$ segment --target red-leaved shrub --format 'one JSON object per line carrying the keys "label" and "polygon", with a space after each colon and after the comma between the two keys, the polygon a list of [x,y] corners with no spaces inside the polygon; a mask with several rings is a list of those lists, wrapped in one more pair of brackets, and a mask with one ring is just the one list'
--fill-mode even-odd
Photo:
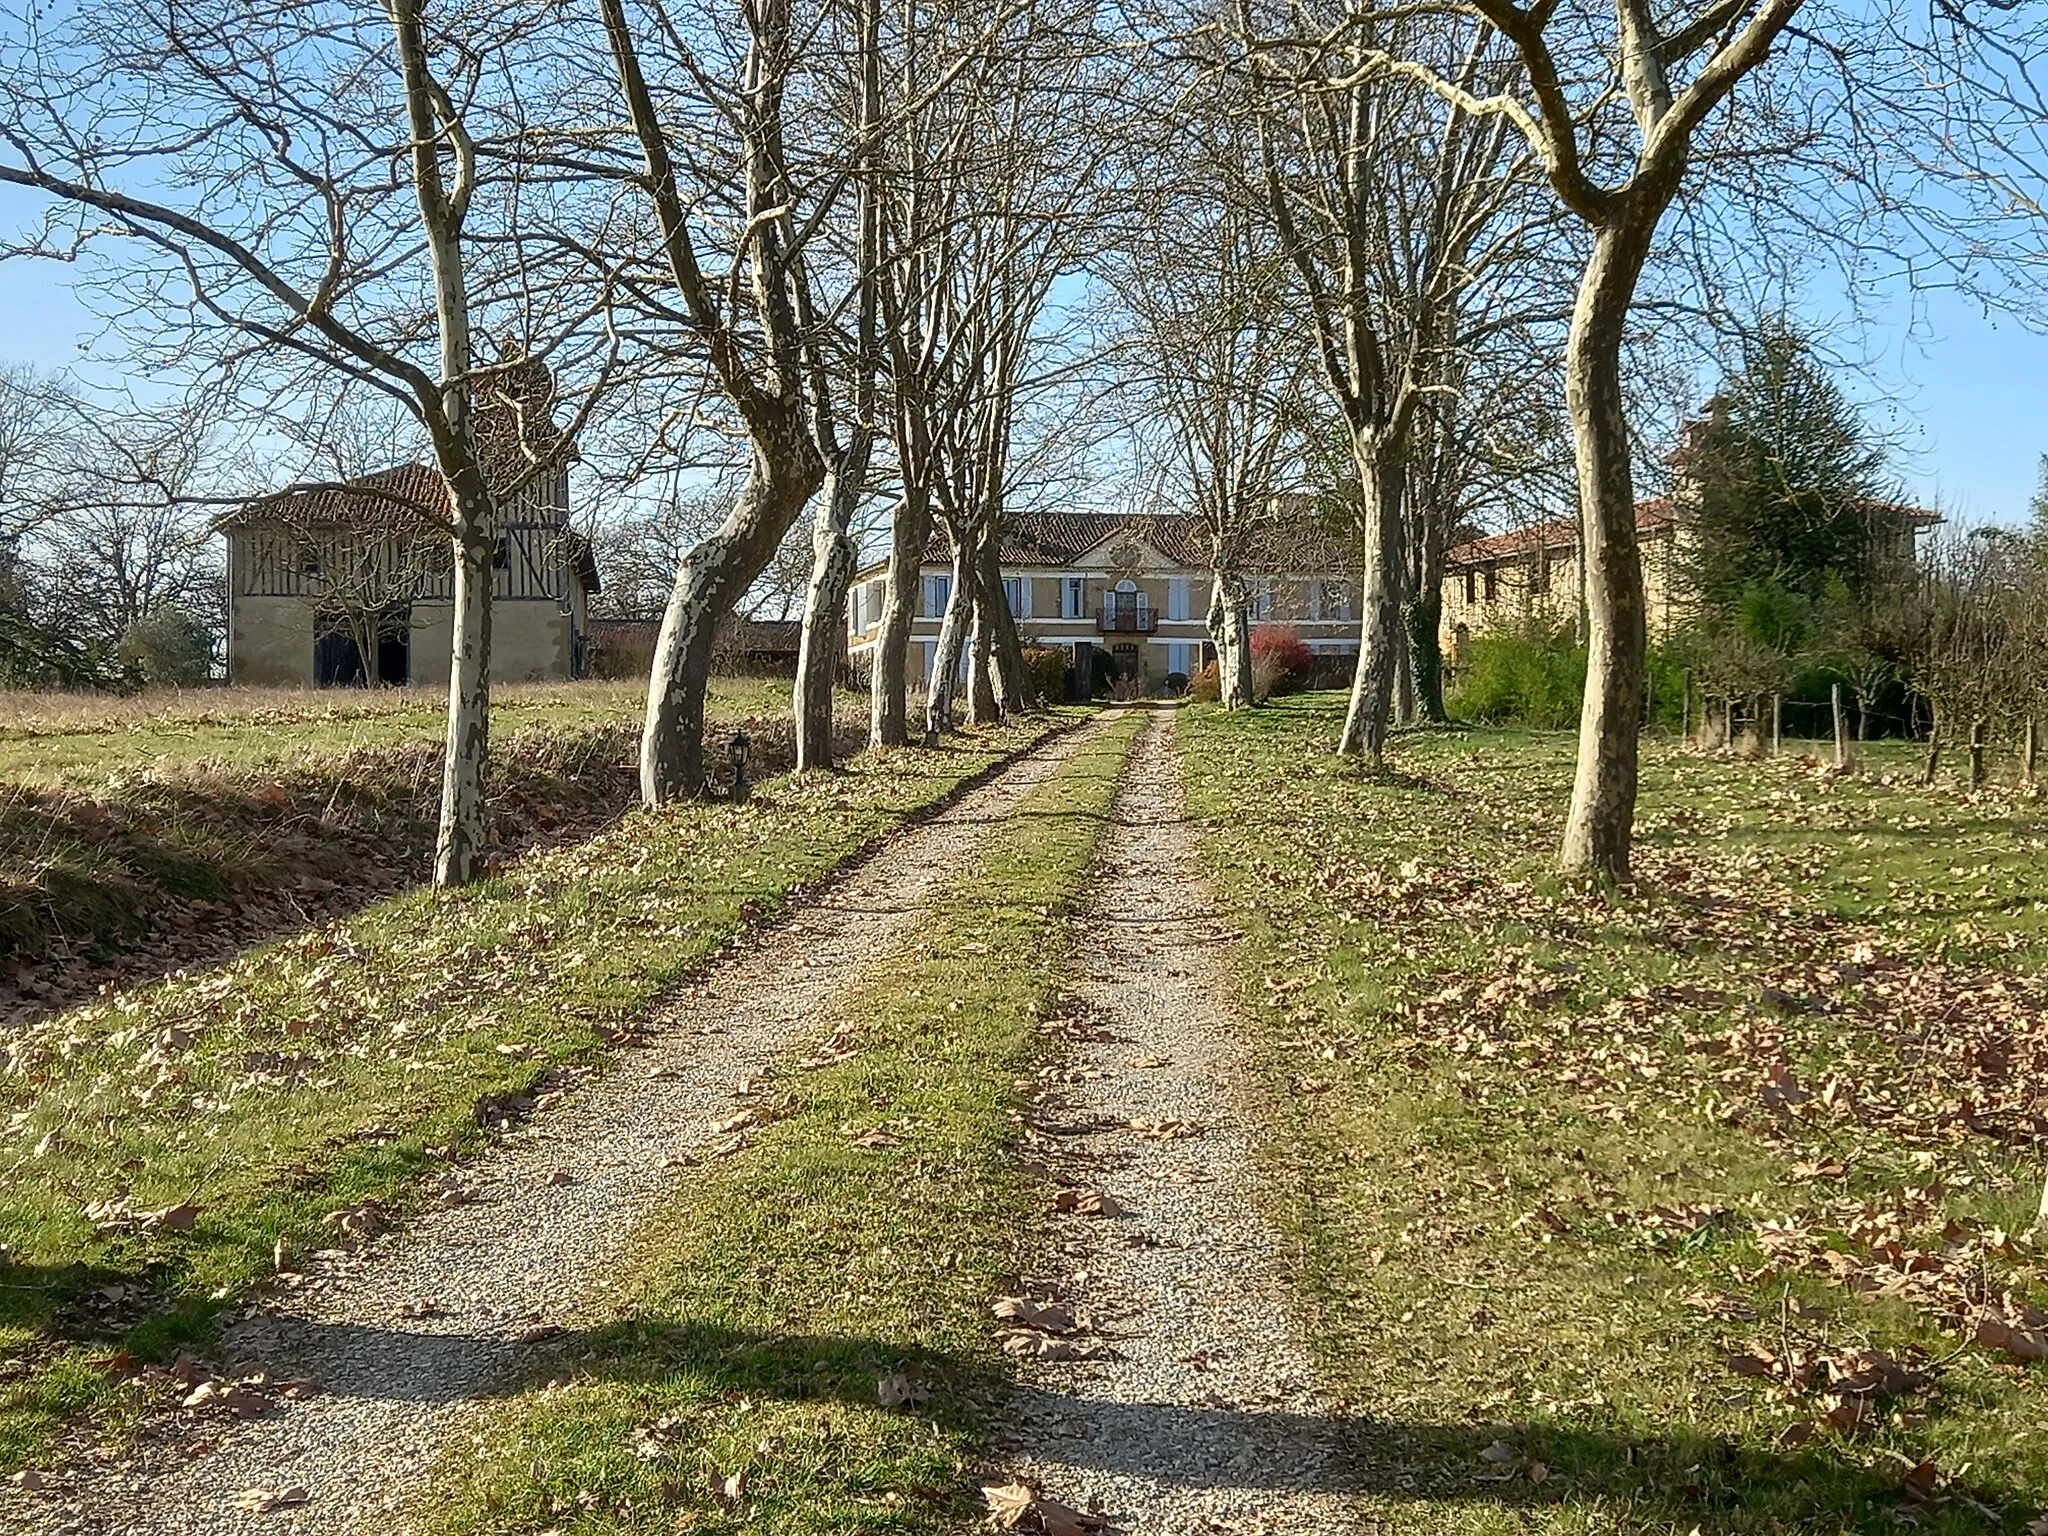
{"label": "red-leaved shrub", "polygon": [[1314,653],[1291,627],[1280,625],[1261,625],[1254,630],[1251,643],[1254,693],[1259,697],[1294,692],[1306,684],[1314,664]]}

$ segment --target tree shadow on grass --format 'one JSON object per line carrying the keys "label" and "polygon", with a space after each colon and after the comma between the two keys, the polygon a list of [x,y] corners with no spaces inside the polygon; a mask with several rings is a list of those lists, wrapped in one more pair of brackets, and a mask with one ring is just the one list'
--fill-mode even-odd
{"label": "tree shadow on grass", "polygon": [[[1784,1530],[1887,1532],[1903,1522],[1931,1532],[1997,1530],[2016,1517],[1996,1491],[1943,1488],[1927,1500],[1907,1493],[1903,1465],[1829,1444],[1783,1450],[1679,1432],[1637,1434],[1618,1428],[1503,1421],[1449,1424],[1306,1414],[1278,1409],[1101,1400],[1067,1394],[1043,1382],[1015,1389],[1003,1448],[1048,1463],[1188,1487],[1260,1492],[1318,1491],[1425,1509],[1510,1510],[1529,1523],[1552,1511],[1568,1525],[1588,1514],[1621,1530],[1698,1530],[1704,1536],[1744,1536]],[[874,1409],[881,1380],[903,1375],[931,1394],[916,1414],[970,1435],[980,1432],[1010,1386],[992,1358],[855,1334],[767,1332],[702,1323],[636,1319],[524,1341],[517,1333],[437,1333],[429,1321],[408,1329],[280,1318],[230,1341],[275,1374],[308,1374],[321,1381],[325,1402],[370,1399],[427,1404],[510,1397],[545,1381],[658,1389],[685,1380],[695,1400],[829,1402]]]}

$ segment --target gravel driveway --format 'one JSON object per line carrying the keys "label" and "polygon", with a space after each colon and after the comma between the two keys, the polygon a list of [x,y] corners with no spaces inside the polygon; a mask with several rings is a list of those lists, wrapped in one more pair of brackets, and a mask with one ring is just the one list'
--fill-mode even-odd
{"label": "gravel driveway", "polygon": [[1014,1457],[1003,1474],[1079,1510],[1102,1513],[1131,1536],[1332,1536],[1377,1528],[1345,1488],[1342,1423],[1330,1415],[1279,1295],[1276,1236],[1258,1214],[1253,1159],[1258,1115],[1247,1093],[1244,1046],[1227,1002],[1234,990],[1224,947],[1229,936],[1212,915],[1193,854],[1166,717],[1139,737],[1095,874],[1070,988],[1076,1035],[1063,1096],[1042,1106],[1051,1173],[1081,1197],[1100,1189],[1122,1214],[1053,1216],[1053,1251],[1030,1288],[1034,1302],[1065,1307],[1080,1326],[1051,1351],[1102,1356],[1032,1364],[1012,1402],[1002,1442]]}

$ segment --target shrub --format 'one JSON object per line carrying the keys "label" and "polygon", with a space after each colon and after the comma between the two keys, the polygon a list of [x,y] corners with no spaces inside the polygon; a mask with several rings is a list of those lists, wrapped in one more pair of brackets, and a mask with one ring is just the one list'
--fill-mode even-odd
{"label": "shrub", "polygon": [[1063,701],[1067,696],[1070,665],[1067,652],[1059,648],[1043,647],[1026,647],[1022,653],[1029,685],[1036,693],[1041,703],[1049,704]]}
{"label": "shrub", "polygon": [[1190,681],[1188,687],[1189,696],[1196,702],[1215,703],[1220,701],[1221,692],[1219,663],[1212,660],[1198,670]]}
{"label": "shrub", "polygon": [[1119,670],[1114,654],[1097,646],[1092,652],[1091,681],[1091,697],[1107,699],[1114,696],[1119,676]]}
{"label": "shrub", "polygon": [[167,606],[131,624],[119,641],[117,655],[122,669],[144,686],[192,686],[208,680],[213,668],[213,634],[201,617],[177,606]]}
{"label": "shrub", "polygon": [[[1574,624],[1537,618],[1513,628],[1492,628],[1473,637],[1466,662],[1446,703],[1451,715],[1474,722],[1550,730],[1570,729],[1578,725],[1587,669],[1587,649],[1576,640]],[[1683,709],[1683,662],[1653,647],[1646,657],[1647,722],[1677,726]]]}
{"label": "shrub", "polygon": [[1519,725],[1539,729],[1566,729],[1578,720],[1587,665],[1585,648],[1577,643],[1572,626],[1536,619],[1513,628],[1490,629],[1473,636],[1466,664],[1446,705],[1458,717],[1482,723]]}
{"label": "shrub", "polygon": [[1315,654],[1293,629],[1285,626],[1263,625],[1254,630],[1251,643],[1254,695],[1260,698],[1297,691],[1307,683],[1315,664]]}

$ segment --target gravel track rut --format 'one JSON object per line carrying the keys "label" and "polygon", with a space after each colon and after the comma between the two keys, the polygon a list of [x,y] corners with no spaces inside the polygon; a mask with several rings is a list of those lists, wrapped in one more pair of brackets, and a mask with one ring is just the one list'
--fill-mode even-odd
{"label": "gravel track rut", "polygon": [[[1210,909],[1184,813],[1167,716],[1138,738],[1093,877],[1069,992],[1078,1027],[1065,1089],[1042,1113],[1071,1133],[1052,1139],[1051,1172],[1074,1185],[1099,1187],[1125,1209],[1119,1217],[1055,1216],[1047,1273],[1030,1282],[1038,1297],[1067,1304],[1113,1352],[1108,1358],[1031,1365],[1011,1403],[1002,1445],[1012,1454],[1006,1474],[1078,1510],[1101,1512],[1130,1536],[1331,1536],[1377,1529],[1363,1505],[1346,1491],[1344,1428],[1322,1395],[1282,1300],[1278,1238],[1258,1214],[1253,1160],[1259,1116],[1247,1082],[1247,1047],[1229,1006],[1228,931]],[[1133,1120],[1200,1126],[1199,1134],[1153,1137],[1127,1128]]]}
{"label": "gravel track rut", "polygon": [[[520,1370],[529,1347],[559,1330],[608,1315],[614,1255],[642,1215],[724,1137],[712,1127],[745,1105],[746,1080],[828,1035],[845,984],[910,932],[925,900],[971,865],[994,825],[1099,727],[1099,720],[1030,753],[929,821],[898,833],[783,921],[748,936],[655,1011],[646,1049],[629,1051],[450,1178],[462,1203],[445,1205],[361,1251],[322,1254],[301,1285],[244,1308],[224,1329],[225,1361],[236,1369],[311,1380],[318,1390],[256,1419],[177,1413],[146,1426],[128,1460],[53,1477],[41,1492],[0,1491],[0,1530],[52,1536],[185,1536],[189,1533],[386,1533],[466,1407]],[[237,1507],[252,1490],[303,1489],[306,1502],[261,1513]]]}

